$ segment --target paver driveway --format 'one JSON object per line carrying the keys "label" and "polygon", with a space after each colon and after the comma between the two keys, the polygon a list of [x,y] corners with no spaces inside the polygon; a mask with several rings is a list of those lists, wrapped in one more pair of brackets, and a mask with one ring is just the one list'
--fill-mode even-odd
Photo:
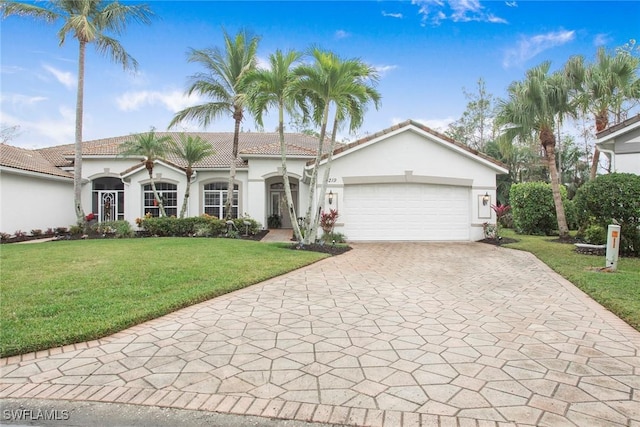
{"label": "paver driveway", "polygon": [[527,253],[473,243],[404,243],[400,244],[357,244],[350,252],[251,287],[154,320],[102,340],[3,360],[0,396],[131,403],[357,425],[497,425],[504,424],[640,426],[640,334],[595,303]]}

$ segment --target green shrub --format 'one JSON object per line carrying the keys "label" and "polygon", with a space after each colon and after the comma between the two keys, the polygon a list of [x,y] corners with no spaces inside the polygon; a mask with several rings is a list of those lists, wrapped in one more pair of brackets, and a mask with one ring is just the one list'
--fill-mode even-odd
{"label": "green shrub", "polygon": [[135,234],[130,223],[124,220],[119,220],[117,221],[107,221],[99,223],[93,223],[89,225],[88,231],[91,235],[98,236],[103,235],[101,236],[111,235],[117,238],[129,238],[134,236]]}
{"label": "green shrub", "polygon": [[321,236],[321,240],[326,243],[332,244],[333,243],[345,243],[346,241],[346,237],[344,234],[337,232],[329,232],[331,233],[326,233]]}
{"label": "green shrub", "polygon": [[84,232],[84,226],[79,224],[75,224],[77,225],[72,225],[69,229],[69,233],[74,236],[78,236],[83,234]]}
{"label": "green shrub", "polygon": [[609,224],[615,221],[621,225],[621,252],[627,254],[640,254],[640,199],[640,176],[633,174],[614,173],[600,176],[579,188],[575,197],[576,211],[578,222],[581,228],[586,229],[592,225],[598,225],[606,230]]}
{"label": "green shrub", "polygon": [[[539,182],[527,182],[527,183],[512,184],[509,198],[512,210],[513,222],[514,227],[517,233],[535,235],[551,235],[553,231],[558,229],[555,207],[551,185],[547,183]],[[567,192],[565,187],[560,187],[560,189],[568,225],[573,224],[571,219],[573,207],[568,203],[567,196]]]}
{"label": "green shrub", "polygon": [[41,229],[35,229],[31,230],[31,235],[34,237],[38,237],[42,236],[43,233]]}
{"label": "green shrub", "polygon": [[606,243],[607,237],[607,230],[600,225],[591,225],[584,231],[584,238],[586,242],[592,244],[597,245],[601,245]]}
{"label": "green shrub", "polygon": [[[179,237],[195,236],[202,237],[215,237],[223,235],[227,233],[227,225],[225,220],[221,220],[215,217],[207,215],[203,215],[198,217],[179,218],[173,217],[146,217],[138,220],[140,227],[150,234],[155,236],[166,237],[170,236]],[[244,218],[233,219],[235,229],[233,231],[243,235],[246,229],[245,221],[250,222],[248,229],[248,234],[256,234],[260,229],[260,224],[256,221],[250,218]]]}

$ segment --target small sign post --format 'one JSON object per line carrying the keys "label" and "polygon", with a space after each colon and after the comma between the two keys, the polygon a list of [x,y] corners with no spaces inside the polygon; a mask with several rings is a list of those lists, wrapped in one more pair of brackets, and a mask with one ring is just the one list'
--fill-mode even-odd
{"label": "small sign post", "polygon": [[606,250],[606,263],[605,267],[612,271],[616,271],[619,253],[620,241],[620,225],[608,225],[607,243]]}

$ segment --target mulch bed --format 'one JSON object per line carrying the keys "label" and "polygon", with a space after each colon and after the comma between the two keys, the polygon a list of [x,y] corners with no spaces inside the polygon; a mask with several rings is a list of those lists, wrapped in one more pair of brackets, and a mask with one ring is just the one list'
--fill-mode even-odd
{"label": "mulch bed", "polygon": [[503,244],[515,243],[519,241],[518,240],[510,238],[500,238],[498,239],[484,239],[477,242],[493,245],[498,246],[499,246]]}
{"label": "mulch bed", "polygon": [[297,244],[292,244],[289,249],[296,250],[301,250],[318,252],[325,253],[332,255],[339,255],[344,253],[352,249],[350,246],[340,245],[326,245],[315,244],[305,245],[301,247]]}

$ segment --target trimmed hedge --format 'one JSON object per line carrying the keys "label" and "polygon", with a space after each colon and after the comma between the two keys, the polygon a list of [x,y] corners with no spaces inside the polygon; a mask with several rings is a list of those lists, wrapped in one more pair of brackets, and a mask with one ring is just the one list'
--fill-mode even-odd
{"label": "trimmed hedge", "polygon": [[[516,232],[520,234],[541,235],[550,235],[558,229],[555,207],[551,185],[543,182],[529,182],[525,183],[514,184],[511,186],[509,199],[512,210],[513,224]],[[571,202],[567,198],[567,191],[565,187],[560,187],[567,222],[570,228],[576,224],[575,215],[575,210]]]}
{"label": "trimmed hedge", "polygon": [[586,230],[593,226],[599,226],[606,230],[609,225],[616,221],[621,227],[621,253],[640,255],[640,175],[624,173],[613,173],[606,175],[602,175],[580,187],[574,200],[576,207],[579,225],[582,230]]}
{"label": "trimmed hedge", "polygon": [[261,224],[250,218],[239,218],[233,220],[234,224],[231,233],[228,233],[228,228],[226,221],[207,215],[197,217],[180,218],[172,217],[146,217],[137,221],[140,227],[151,235],[162,237],[186,237],[190,236],[207,237],[216,237],[224,235],[236,236],[244,233],[246,228],[245,221],[251,222],[248,228],[248,234],[255,234],[260,230]]}

